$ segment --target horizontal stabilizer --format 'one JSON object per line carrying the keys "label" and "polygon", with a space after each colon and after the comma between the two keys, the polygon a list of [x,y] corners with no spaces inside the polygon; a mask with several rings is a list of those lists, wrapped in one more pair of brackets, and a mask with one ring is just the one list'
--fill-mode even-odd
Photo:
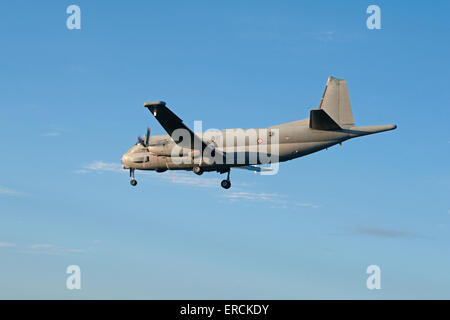
{"label": "horizontal stabilizer", "polygon": [[322,130],[338,130],[343,129],[322,109],[314,109],[310,111],[310,123],[309,125],[311,129]]}

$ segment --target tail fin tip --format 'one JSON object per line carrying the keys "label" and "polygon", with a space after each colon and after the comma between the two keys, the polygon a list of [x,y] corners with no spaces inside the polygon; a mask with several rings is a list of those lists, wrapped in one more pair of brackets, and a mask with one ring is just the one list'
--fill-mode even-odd
{"label": "tail fin tip", "polygon": [[329,76],[319,107],[319,109],[323,109],[336,123],[342,126],[353,126],[354,124],[353,114],[350,102],[346,80],[336,78],[332,76]]}

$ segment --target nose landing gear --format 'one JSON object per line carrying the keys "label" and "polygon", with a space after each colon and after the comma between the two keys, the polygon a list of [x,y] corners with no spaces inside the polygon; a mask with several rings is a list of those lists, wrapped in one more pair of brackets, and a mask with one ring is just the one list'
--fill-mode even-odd
{"label": "nose landing gear", "polygon": [[137,182],[134,177],[134,169],[130,169],[130,176],[131,178],[130,183],[132,186],[136,186],[137,184]]}
{"label": "nose landing gear", "polygon": [[230,174],[231,169],[229,169],[227,173],[227,179],[221,181],[221,186],[225,189],[229,189],[231,187]]}

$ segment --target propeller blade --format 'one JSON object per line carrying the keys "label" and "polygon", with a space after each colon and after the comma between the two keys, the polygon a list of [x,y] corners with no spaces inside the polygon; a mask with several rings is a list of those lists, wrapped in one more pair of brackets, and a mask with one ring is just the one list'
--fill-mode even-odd
{"label": "propeller blade", "polygon": [[150,141],[150,129],[148,126],[147,131],[145,145],[148,146]]}

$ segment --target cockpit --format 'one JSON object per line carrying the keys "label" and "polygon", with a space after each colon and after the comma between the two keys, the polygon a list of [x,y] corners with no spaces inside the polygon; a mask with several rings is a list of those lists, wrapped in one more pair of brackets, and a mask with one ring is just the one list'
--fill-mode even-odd
{"label": "cockpit", "polygon": [[132,147],[123,155],[121,161],[124,169],[130,168],[134,168],[137,164],[142,164],[150,161],[149,153],[148,149],[138,142],[136,145]]}
{"label": "cockpit", "polygon": [[126,154],[128,153],[132,154],[133,153],[147,153],[148,151],[148,149],[141,144],[137,143],[137,144],[129,149],[126,153]]}

